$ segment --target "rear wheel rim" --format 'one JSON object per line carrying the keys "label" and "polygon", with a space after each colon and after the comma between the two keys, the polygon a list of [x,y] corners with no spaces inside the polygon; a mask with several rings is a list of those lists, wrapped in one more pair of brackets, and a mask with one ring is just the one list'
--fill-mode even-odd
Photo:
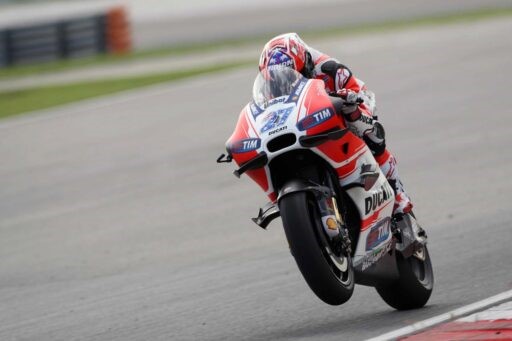
{"label": "rear wheel rim", "polygon": [[430,264],[426,264],[430,261],[426,254],[425,255],[426,251],[423,247],[423,251],[424,260],[419,259],[413,255],[407,259],[410,267],[413,273],[416,278],[424,287],[428,287],[431,283],[431,271]]}

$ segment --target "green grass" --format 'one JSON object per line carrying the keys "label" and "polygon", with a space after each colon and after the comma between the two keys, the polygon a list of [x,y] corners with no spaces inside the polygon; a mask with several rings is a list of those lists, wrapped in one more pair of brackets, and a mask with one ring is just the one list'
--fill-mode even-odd
{"label": "green grass", "polygon": [[47,73],[63,71],[77,68],[100,65],[111,63],[115,63],[128,60],[135,56],[129,55],[124,56],[106,55],[99,55],[97,56],[87,57],[76,59],[59,60],[55,61],[24,65],[16,65],[5,68],[0,68],[0,79],[16,78],[17,77],[28,76],[41,73]]}
{"label": "green grass", "polygon": [[167,57],[191,54],[203,54],[210,51],[216,51],[228,47],[242,47],[259,41],[263,44],[263,38],[259,39],[250,38],[246,41],[242,39],[191,45],[177,45],[172,47],[134,52],[122,55],[114,55],[102,54],[94,56],[75,59],[60,60],[36,64],[22,65],[16,65],[5,68],[0,68],[0,79],[6,79],[34,75],[34,74],[51,73],[89,67],[116,64],[137,60]]}
{"label": "green grass", "polygon": [[[9,78],[32,75],[38,73],[58,72],[78,68],[122,62],[127,61],[197,53],[203,53],[218,50],[229,47],[242,47],[247,45],[260,43],[262,45],[271,36],[267,35],[245,38],[233,39],[208,43],[181,45],[144,51],[139,51],[124,55],[102,55],[85,58],[50,62],[39,64],[15,66],[0,69],[0,78]],[[439,25],[463,22],[470,22],[492,18],[512,16],[512,7],[502,9],[481,9],[473,11],[433,16],[416,19],[391,21],[369,24],[364,24],[304,32],[299,32],[306,40],[314,38],[360,34],[375,32],[398,30],[406,28],[434,25]]]}
{"label": "green grass", "polygon": [[0,92],[0,118],[14,115],[30,111],[43,109],[84,99],[110,94],[117,92],[141,87],[164,82],[174,81],[198,75],[223,71],[240,67],[251,65],[252,62],[244,61],[236,63],[228,63],[199,68],[159,74],[158,75],[144,76],[110,80],[78,83],[65,85],[36,88],[16,91]]}

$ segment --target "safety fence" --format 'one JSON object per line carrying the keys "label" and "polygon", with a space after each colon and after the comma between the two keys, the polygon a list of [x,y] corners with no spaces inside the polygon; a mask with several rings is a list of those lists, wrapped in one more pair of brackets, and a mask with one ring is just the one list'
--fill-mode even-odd
{"label": "safety fence", "polygon": [[0,67],[40,62],[65,58],[73,58],[103,53],[127,53],[131,48],[131,40],[130,27],[125,9],[121,7],[116,7],[104,13],[78,18],[64,20],[48,23],[0,30]]}

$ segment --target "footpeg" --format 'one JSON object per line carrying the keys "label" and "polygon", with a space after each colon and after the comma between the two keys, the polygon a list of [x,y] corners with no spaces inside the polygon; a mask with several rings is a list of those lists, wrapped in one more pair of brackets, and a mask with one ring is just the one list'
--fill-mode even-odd
{"label": "footpeg", "polygon": [[414,257],[422,261],[425,261],[426,257],[425,256],[425,250],[423,246],[422,246],[418,248],[413,254]]}
{"label": "footpeg", "polygon": [[421,228],[412,214],[408,213],[409,214],[402,214],[394,216],[392,223],[393,234],[397,240],[397,250],[400,251],[405,258],[412,256],[423,261],[425,257],[424,247],[427,243],[427,239],[425,229]]}
{"label": "footpeg", "polygon": [[397,222],[394,218],[391,223],[391,228],[392,236],[396,239],[397,243],[403,243],[402,234],[402,232],[399,227],[398,229]]}

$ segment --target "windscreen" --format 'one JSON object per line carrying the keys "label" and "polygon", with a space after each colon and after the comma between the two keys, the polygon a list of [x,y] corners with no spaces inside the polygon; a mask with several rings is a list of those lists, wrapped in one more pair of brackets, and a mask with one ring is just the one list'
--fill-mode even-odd
{"label": "windscreen", "polygon": [[253,87],[253,99],[256,105],[257,105],[264,110],[268,106],[270,101],[279,97],[288,96],[292,93],[295,85],[297,85],[300,80],[304,78],[300,73],[289,67],[280,66],[278,67],[268,68],[260,72],[256,78]]}

